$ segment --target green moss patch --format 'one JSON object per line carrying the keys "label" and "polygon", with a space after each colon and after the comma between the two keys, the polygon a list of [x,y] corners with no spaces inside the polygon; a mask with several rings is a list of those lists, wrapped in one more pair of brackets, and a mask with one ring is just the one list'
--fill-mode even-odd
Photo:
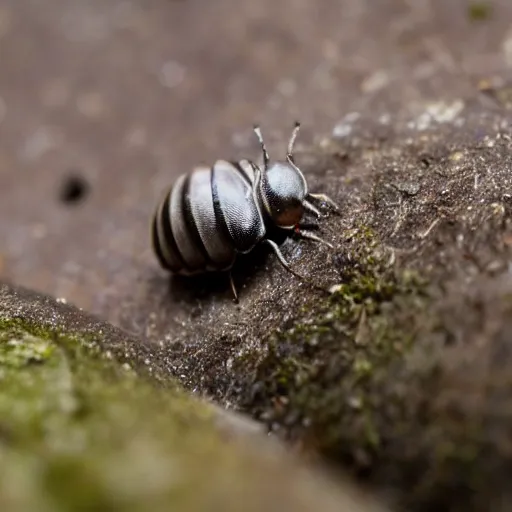
{"label": "green moss patch", "polygon": [[127,365],[120,365],[98,349],[92,339],[85,341],[78,336],[66,336],[15,320],[1,320],[0,325],[0,509],[7,511],[78,511],[239,510],[242,498],[251,502],[247,510],[267,510],[271,503],[283,501],[282,506],[303,510],[276,482],[276,492],[266,493],[267,477],[281,465],[252,457],[222,440],[212,421],[211,411],[188,397],[172,385],[154,384],[136,373]]}
{"label": "green moss patch", "polygon": [[468,16],[471,21],[476,21],[487,20],[491,16],[492,12],[492,6],[490,2],[480,1],[474,1],[469,4],[468,10]]}
{"label": "green moss patch", "polygon": [[49,333],[34,335],[37,330],[20,328],[20,322],[3,321],[0,330],[0,501],[2,510],[141,510],[150,505],[159,509],[165,504],[179,503],[186,496],[188,487],[197,484],[184,457],[201,443],[201,449],[207,458],[215,451],[214,437],[209,431],[209,423],[203,413],[175,390],[157,390],[127,367],[120,367],[98,352],[94,354],[76,339]]}
{"label": "green moss patch", "polygon": [[[418,313],[424,309],[428,301],[424,282],[412,271],[398,272],[392,265],[390,252],[384,250],[371,230],[364,226],[355,230],[347,239],[347,246],[352,248],[351,259],[355,263],[345,266],[343,282],[336,286],[333,295],[316,306],[314,311],[288,329],[275,333],[268,341],[265,356],[258,361],[253,392],[247,396],[243,406],[252,411],[272,429],[286,426],[285,437],[301,441],[332,459],[350,460],[360,469],[367,466],[370,458],[377,453],[384,433],[382,427],[374,417],[374,411],[379,405],[379,395],[374,392],[377,385],[389,375],[390,367],[412,347],[418,330],[425,328],[417,323]],[[252,358],[245,354],[239,364],[246,365]]]}

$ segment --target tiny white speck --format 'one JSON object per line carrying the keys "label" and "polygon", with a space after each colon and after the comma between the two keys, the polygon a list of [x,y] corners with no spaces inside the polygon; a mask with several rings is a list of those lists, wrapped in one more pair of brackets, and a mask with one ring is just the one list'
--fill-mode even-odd
{"label": "tiny white speck", "polygon": [[58,146],[63,140],[63,136],[61,132],[51,127],[44,126],[38,128],[35,132],[26,139],[24,147],[22,151],[22,157],[27,160],[36,160],[48,151]]}
{"label": "tiny white speck", "polygon": [[364,93],[373,93],[387,86],[390,82],[390,77],[388,73],[384,70],[378,70],[363,81],[361,85],[361,88]]}
{"label": "tiny white speck", "polygon": [[333,131],[333,136],[336,137],[340,138],[347,137],[352,131],[352,127],[351,125],[342,123],[343,124],[340,124],[336,125]]}
{"label": "tiny white speck", "polygon": [[159,78],[162,85],[166,87],[171,88],[175,87],[182,83],[185,77],[186,71],[184,67],[179,63],[173,60],[169,60],[163,64],[159,74]]}
{"label": "tiny white speck", "polygon": [[388,113],[384,113],[386,114],[382,114],[379,118],[379,123],[384,125],[388,125],[389,124],[391,120],[391,115]]}
{"label": "tiny white speck", "polygon": [[[432,122],[440,123],[457,122],[457,116],[461,113],[464,108],[464,102],[461,100],[456,100],[450,104],[447,104],[443,102],[438,102],[427,105],[425,111],[419,115],[416,119],[408,123],[408,127],[422,132],[431,126]],[[465,121],[463,121],[456,124],[461,125]]]}
{"label": "tiny white speck", "polygon": [[332,133],[334,137],[338,138],[342,138],[348,136],[352,131],[352,123],[356,121],[360,118],[360,114],[357,112],[351,112],[344,116],[344,118],[338,123],[335,126]]}

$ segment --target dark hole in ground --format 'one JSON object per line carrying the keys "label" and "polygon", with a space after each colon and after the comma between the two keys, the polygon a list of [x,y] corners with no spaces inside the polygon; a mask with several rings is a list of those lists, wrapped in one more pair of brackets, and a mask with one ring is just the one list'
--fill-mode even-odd
{"label": "dark hole in ground", "polygon": [[78,174],[74,173],[67,176],[62,183],[59,195],[59,199],[63,204],[70,205],[77,204],[85,199],[89,191],[89,185],[85,179]]}

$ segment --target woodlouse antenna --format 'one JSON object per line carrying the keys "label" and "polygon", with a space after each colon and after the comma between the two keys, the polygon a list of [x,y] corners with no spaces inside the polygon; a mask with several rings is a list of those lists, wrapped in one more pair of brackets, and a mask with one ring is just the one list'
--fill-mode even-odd
{"label": "woodlouse antenna", "polygon": [[322,217],[320,212],[315,206],[308,202],[309,201],[304,200],[303,203],[303,205],[305,209],[306,210],[313,214],[318,218]]}
{"label": "woodlouse antenna", "polygon": [[291,136],[289,142],[287,152],[289,157],[291,157],[293,153],[294,146],[298,133],[300,129],[300,124],[297,120],[294,125],[294,128]]}
{"label": "woodlouse antenna", "polygon": [[[263,165],[247,159],[236,161],[218,159],[210,166],[198,166],[191,171],[180,175],[164,194],[154,211],[151,224],[151,242],[154,253],[162,268],[174,274],[184,275],[229,270],[228,277],[234,301],[238,304],[238,292],[231,270],[238,254],[246,254],[261,242],[268,244],[281,265],[293,275],[319,291],[330,292],[296,271],[283,255],[278,245],[267,237],[274,228],[286,230],[301,237],[333,249],[333,245],[310,231],[320,229],[317,223],[301,223],[305,211],[320,219],[324,205],[336,209],[335,202],[323,193],[309,194],[305,177],[294,161],[293,151],[301,125],[297,120],[288,142],[286,157],[270,164],[269,155],[259,125],[254,123],[253,128],[263,154]],[[221,216],[223,221],[220,226],[218,220]]]}
{"label": "woodlouse antenna", "polygon": [[264,170],[266,171],[268,168],[269,160],[269,156],[265,145],[259,125],[254,125],[253,129],[257,137],[260,144],[263,155],[264,161]]}
{"label": "woodlouse antenna", "polygon": [[293,153],[295,143],[298,133],[300,129],[300,123],[296,120],[292,134],[290,138],[287,150],[287,159],[295,168],[297,167],[294,160]]}

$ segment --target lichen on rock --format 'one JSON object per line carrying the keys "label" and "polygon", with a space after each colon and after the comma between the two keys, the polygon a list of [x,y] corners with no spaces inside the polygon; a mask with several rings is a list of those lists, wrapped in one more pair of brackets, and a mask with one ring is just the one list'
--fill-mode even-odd
{"label": "lichen on rock", "polygon": [[[324,228],[335,240],[337,250],[329,256],[312,248],[305,259],[296,243],[286,243],[283,250],[296,259],[295,266],[332,291],[329,297],[283,274],[257,277],[265,283],[246,295],[241,310],[251,314],[240,329],[218,328],[205,313],[202,317],[207,326],[201,337],[201,359],[193,332],[171,357],[173,366],[190,368],[185,383],[265,423],[270,431],[295,444],[307,453],[319,453],[339,467],[347,468],[377,489],[395,492],[399,504],[409,510],[430,510],[435,506],[458,510],[479,510],[502,500],[509,502],[506,479],[511,464],[505,434],[512,381],[507,376],[511,286],[510,271],[512,221],[510,206],[511,138],[499,128],[505,121],[498,112],[491,120],[477,100],[468,99],[456,118],[417,130],[406,122],[396,125],[394,134],[376,141],[371,120],[362,118],[362,133],[354,131],[350,139],[331,139],[307,150],[307,175],[322,176],[316,184],[343,204],[343,216],[324,220]],[[229,321],[236,316],[227,310],[214,318]]]}
{"label": "lichen on rock", "polygon": [[[158,381],[136,361],[122,363],[115,355],[115,346],[124,338],[125,346],[131,342],[126,335],[72,308],[42,297],[0,285],[0,509],[7,511],[124,510],[181,510],[186,511],[239,510],[242,502],[244,510],[314,510],[320,505],[323,510],[382,510],[377,505],[369,503],[349,486],[343,492],[313,471],[297,466],[282,452],[259,436],[250,437],[259,447],[255,449],[219,428],[213,408],[187,395],[172,379]],[[114,351],[106,350],[110,343]]]}
{"label": "lichen on rock", "polygon": [[[301,452],[327,460],[337,469],[352,471],[373,493],[382,491],[407,510],[511,510],[510,381],[511,212],[512,2],[483,0],[362,2],[358,0],[312,2],[285,0],[195,2],[141,1],[85,2],[64,0],[29,2],[6,0],[0,9],[2,68],[0,75],[0,276],[19,284],[63,298],[131,333],[130,338],[109,326],[90,323],[78,311],[0,288],[0,309],[23,322],[1,352],[4,375],[31,377],[18,383],[20,391],[48,370],[48,382],[67,383],[72,351],[63,351],[67,339],[81,340],[92,374],[109,385],[82,390],[93,411],[81,409],[85,440],[90,417],[115,441],[86,444],[92,456],[105,446],[105,466],[90,473],[66,472],[87,480],[102,475],[92,488],[113,489],[109,479],[146,465],[159,484],[161,453],[192,467],[193,493],[216,505],[210,494],[227,496],[221,507],[230,510],[230,487],[244,486],[256,461],[230,466],[219,447],[200,459],[162,448],[167,430],[173,437],[175,417],[190,417],[166,401],[177,383],[224,406],[227,419],[235,409],[250,424],[282,438]],[[234,271],[242,302],[234,306],[227,278],[169,279],[152,256],[147,225],[159,196],[182,171],[222,158],[261,157],[250,126],[260,122],[272,158],[284,157],[289,131],[296,117],[303,123],[295,154],[314,192],[326,193],[339,203],[343,215],[321,219],[322,236],[336,247],[331,252],[301,240],[287,240],[281,248],[295,269],[333,294],[326,294],[286,274],[272,256],[245,260]],[[9,458],[10,492],[22,489],[44,506],[36,477],[54,454],[42,440],[32,452],[19,450],[21,463]],[[282,490],[287,506],[305,482],[278,462],[243,498],[256,508],[268,481]],[[133,419],[139,432],[150,437],[155,466],[142,455],[132,469],[115,463],[135,460],[124,454],[131,415],[116,414],[127,405],[145,417]],[[72,425],[64,440],[78,428],[68,413],[60,413],[62,388],[54,395],[43,385],[33,401],[19,400],[19,418],[40,406]],[[142,373],[167,396],[150,394],[157,410],[139,403]],[[72,174],[87,185],[88,194],[62,193],[62,186]],[[213,421],[187,423],[209,442]],[[10,431],[0,417],[0,447],[8,446]],[[151,495],[152,482],[140,477],[138,497]],[[102,353],[115,366],[104,372],[94,365]],[[317,488],[308,495],[319,509],[325,493]],[[112,410],[104,394],[111,385]],[[43,415],[36,415],[36,425],[46,425]]]}

